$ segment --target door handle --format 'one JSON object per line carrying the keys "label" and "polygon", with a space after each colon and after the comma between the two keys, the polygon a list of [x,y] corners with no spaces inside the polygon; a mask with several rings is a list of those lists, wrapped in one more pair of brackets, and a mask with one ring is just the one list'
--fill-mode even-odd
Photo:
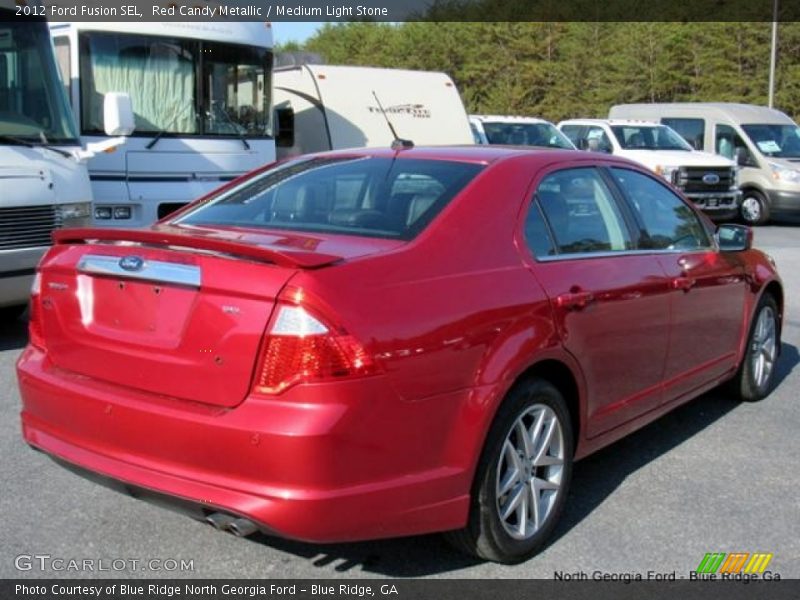
{"label": "door handle", "polygon": [[677,290],[681,290],[688,293],[696,283],[696,279],[686,276],[680,276],[672,279],[671,284],[672,289]]}
{"label": "door handle", "polygon": [[564,293],[556,297],[555,302],[557,307],[569,310],[581,310],[595,300],[595,296],[590,292],[581,291],[577,292]]}

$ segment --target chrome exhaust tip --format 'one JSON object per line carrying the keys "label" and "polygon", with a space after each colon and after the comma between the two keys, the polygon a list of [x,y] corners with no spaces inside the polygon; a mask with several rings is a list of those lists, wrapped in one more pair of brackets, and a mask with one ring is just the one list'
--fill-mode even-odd
{"label": "chrome exhaust tip", "polygon": [[230,530],[232,525],[237,519],[231,515],[223,513],[217,512],[208,515],[206,518],[206,522],[213,526],[217,530],[225,531]]}
{"label": "chrome exhaust tip", "polygon": [[255,523],[245,518],[235,518],[229,525],[229,530],[237,536],[240,537],[247,537],[255,533],[259,530]]}

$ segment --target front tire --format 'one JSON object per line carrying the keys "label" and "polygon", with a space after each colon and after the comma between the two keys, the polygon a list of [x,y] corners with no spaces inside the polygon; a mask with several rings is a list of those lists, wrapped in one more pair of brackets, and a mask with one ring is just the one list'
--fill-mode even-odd
{"label": "front tire", "polygon": [[447,535],[461,551],[487,560],[510,564],[522,561],[534,555],[547,542],[562,513],[572,473],[574,443],[570,417],[563,396],[552,384],[540,379],[530,379],[515,386],[502,405],[491,428],[478,466],[467,528]]}
{"label": "front tire", "polygon": [[765,195],[759,191],[750,189],[744,192],[740,209],[740,215],[743,222],[748,225],[762,225],[768,222],[770,218],[770,209],[769,204]]}
{"label": "front tire", "polygon": [[732,391],[739,400],[752,402],[760,400],[769,394],[774,384],[775,370],[780,347],[780,327],[777,303],[772,295],[767,294],[762,297],[754,314],[742,363],[736,375],[732,381]]}

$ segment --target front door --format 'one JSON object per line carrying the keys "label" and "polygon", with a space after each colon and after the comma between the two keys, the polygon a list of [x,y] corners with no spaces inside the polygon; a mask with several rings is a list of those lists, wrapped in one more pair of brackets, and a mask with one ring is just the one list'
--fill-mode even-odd
{"label": "front door", "polygon": [[633,170],[612,168],[615,179],[629,198],[651,249],[655,252],[668,280],[670,288],[671,333],[665,375],[665,401],[670,401],[694,390],[730,372],[736,365],[737,350],[744,319],[746,288],[743,263],[735,253],[722,253],[715,248],[709,232],[693,209],[668,187],[655,178]]}

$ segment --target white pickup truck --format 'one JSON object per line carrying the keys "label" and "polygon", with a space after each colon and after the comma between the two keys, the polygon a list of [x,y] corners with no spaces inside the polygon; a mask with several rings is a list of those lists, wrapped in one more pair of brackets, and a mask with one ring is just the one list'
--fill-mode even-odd
{"label": "white pickup truck", "polygon": [[664,125],[644,121],[632,120],[574,119],[560,122],[557,127],[580,149],[614,154],[639,162],[663,177],[678,188],[700,208],[716,220],[734,218],[738,213],[741,196],[737,180],[737,168],[735,162],[720,156],[695,150],[675,131]]}

